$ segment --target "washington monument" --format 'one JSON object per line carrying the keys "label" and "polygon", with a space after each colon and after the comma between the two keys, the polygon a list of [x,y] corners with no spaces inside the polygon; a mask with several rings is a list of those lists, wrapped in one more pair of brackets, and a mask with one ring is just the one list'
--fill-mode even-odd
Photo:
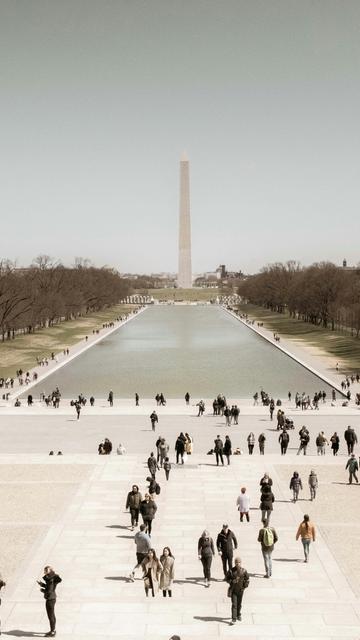
{"label": "washington monument", "polygon": [[189,161],[185,154],[183,154],[180,161],[180,192],[179,215],[179,259],[178,282],[179,288],[192,288],[191,249],[190,207],[189,172]]}

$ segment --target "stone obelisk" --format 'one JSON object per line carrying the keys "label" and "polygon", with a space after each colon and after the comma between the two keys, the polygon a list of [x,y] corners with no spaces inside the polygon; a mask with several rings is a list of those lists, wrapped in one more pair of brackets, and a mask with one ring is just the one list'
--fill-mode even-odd
{"label": "stone obelisk", "polygon": [[191,250],[191,236],[190,213],[190,199],[189,176],[189,161],[185,154],[183,154],[180,161],[180,192],[179,215],[179,259],[178,282],[179,288],[192,288]]}

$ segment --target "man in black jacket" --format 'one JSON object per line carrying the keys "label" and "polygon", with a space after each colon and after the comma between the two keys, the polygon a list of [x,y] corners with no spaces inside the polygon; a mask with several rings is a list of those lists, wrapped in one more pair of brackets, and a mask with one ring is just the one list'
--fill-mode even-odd
{"label": "man in black jacket", "polygon": [[224,465],[223,454],[223,449],[224,447],[223,442],[220,437],[220,435],[217,435],[217,437],[214,441],[214,450],[216,457],[216,463],[218,467],[219,465],[219,457],[223,466]]}
{"label": "man in black jacket", "polygon": [[237,556],[235,559],[235,567],[228,572],[226,576],[226,580],[229,584],[228,595],[231,599],[232,607],[232,619],[231,624],[235,624],[237,620],[241,622],[241,612],[243,593],[249,584],[249,576],[246,570],[241,567],[241,559]]}
{"label": "man in black jacket", "polygon": [[54,571],[52,567],[46,566],[44,569],[43,581],[37,581],[41,588],[41,591],[44,595],[46,602],[46,610],[50,625],[50,631],[44,635],[47,637],[54,637],[56,634],[56,619],[55,615],[56,593],[56,585],[63,580]]}
{"label": "man in black jacket", "polygon": [[233,559],[233,549],[237,549],[237,540],[235,534],[229,529],[227,524],[223,524],[222,530],[220,532],[217,537],[217,547],[218,551],[221,556],[222,560],[224,574],[224,578],[226,581],[227,572],[232,569]]}

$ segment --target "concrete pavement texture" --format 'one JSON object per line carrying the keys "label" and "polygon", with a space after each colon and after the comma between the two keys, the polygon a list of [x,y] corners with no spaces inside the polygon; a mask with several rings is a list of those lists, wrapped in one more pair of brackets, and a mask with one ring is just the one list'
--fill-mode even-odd
{"label": "concrete pavement texture", "polygon": [[[51,564],[64,580],[58,588],[57,619],[57,637],[77,640],[118,638],[163,640],[176,633],[184,640],[229,636],[245,638],[356,639],[360,638],[360,607],[355,556],[359,547],[358,520],[359,487],[346,485],[345,456],[296,456],[294,451],[282,457],[278,454],[233,456],[230,466],[216,467],[214,457],[199,452],[189,456],[185,465],[173,465],[168,483],[162,470],[156,475],[161,487],[152,537],[153,545],[159,556],[164,546],[170,546],[175,557],[175,578],[172,598],[164,598],[160,592],[155,598],[146,598],[139,570],[134,583],[128,581],[128,576],[135,563],[135,548],[129,515],[124,508],[127,493],[135,482],[145,491],[147,446],[139,429],[131,429],[141,451],[123,456],[69,453],[59,457],[33,453],[14,454],[2,453],[0,457],[0,489],[24,487],[14,499],[18,505],[13,513],[9,501],[1,519],[1,527],[12,526],[25,529],[37,528],[35,539],[29,541],[28,552],[20,555],[12,573],[10,565],[2,607],[3,634],[24,637],[45,633],[48,629],[43,598],[36,583],[45,564]],[[230,627],[230,603],[223,577],[220,556],[213,559],[211,587],[204,588],[201,564],[197,557],[197,541],[205,527],[215,539],[225,521],[238,538],[238,553],[250,575],[250,585],[244,594],[242,622]],[[264,579],[264,565],[257,536],[260,526],[259,481],[265,470],[271,474],[276,501],[271,521],[279,536],[273,555],[273,577],[269,580]],[[317,526],[317,541],[311,545],[309,565],[304,563],[301,543],[295,541],[296,530],[306,511]],[[251,497],[250,523],[240,523],[235,503],[241,488],[245,485]],[[290,502],[289,479],[295,467],[303,478],[304,490],[298,503]],[[315,468],[319,477],[319,492],[315,503],[308,500],[307,476],[310,468]],[[30,489],[41,496],[38,507],[28,508]],[[6,543],[16,558],[16,535],[13,542],[9,536]],[[35,424],[26,427],[35,438]]]}

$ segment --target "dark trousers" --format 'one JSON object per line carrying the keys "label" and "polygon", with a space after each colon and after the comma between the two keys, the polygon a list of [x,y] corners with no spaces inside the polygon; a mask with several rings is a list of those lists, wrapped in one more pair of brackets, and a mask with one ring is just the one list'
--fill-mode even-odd
{"label": "dark trousers", "polygon": [[215,451],[216,459],[216,463],[218,466],[219,462],[219,457],[223,466],[224,465],[223,456],[223,455],[222,451]]}
{"label": "dark trousers", "polygon": [[184,464],[183,456],[183,452],[180,451],[176,451],[176,461],[177,465],[179,461],[179,455],[181,458],[181,463]]}
{"label": "dark trousers", "polygon": [[166,480],[169,480],[169,476],[170,470],[166,469],[165,472]]}
{"label": "dark trousers", "polygon": [[224,575],[226,578],[227,573],[232,569],[233,563],[233,554],[225,554],[223,551],[221,558],[222,558],[222,562]]}
{"label": "dark trousers", "polygon": [[204,578],[210,580],[211,578],[211,573],[212,555],[201,556],[201,560],[203,567]]}
{"label": "dark trousers", "polygon": [[253,454],[254,444],[248,444],[248,446],[249,454],[251,455]]}
{"label": "dark trousers", "polygon": [[349,471],[349,483],[352,484],[352,478],[354,478],[356,482],[357,483],[358,483],[358,479],[355,471],[352,471],[354,472]]}
{"label": "dark trousers", "polygon": [[230,454],[225,454],[227,461],[228,465],[230,465]]}
{"label": "dark trousers", "polygon": [[152,519],[144,518],[143,517],[143,521],[146,527],[145,532],[149,534],[151,534],[152,526]]}
{"label": "dark trousers", "polygon": [[232,620],[236,620],[240,615],[241,614],[241,610],[243,594],[243,590],[242,590],[238,592],[232,592],[231,598],[232,608]]}
{"label": "dark trousers", "polygon": [[287,451],[288,444],[281,444],[281,455],[285,455]]}
{"label": "dark trousers", "polygon": [[130,508],[131,521],[131,525],[134,526],[138,524],[139,512],[139,508]]}
{"label": "dark trousers", "polygon": [[51,599],[53,600],[46,600],[46,612],[49,620],[50,626],[50,631],[55,631],[56,625],[55,609],[56,599]]}

